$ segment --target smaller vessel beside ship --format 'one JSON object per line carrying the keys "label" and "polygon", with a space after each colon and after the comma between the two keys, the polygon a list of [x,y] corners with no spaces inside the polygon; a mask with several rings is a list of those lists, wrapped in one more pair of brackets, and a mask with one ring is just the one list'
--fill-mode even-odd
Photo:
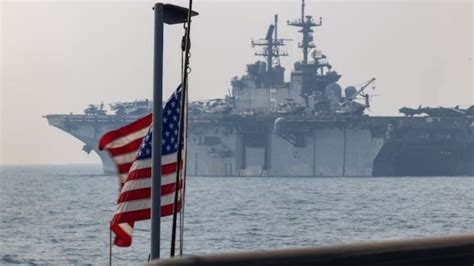
{"label": "smaller vessel beside ship", "polygon": [[[400,112],[405,116],[369,116],[365,113],[370,104],[370,95],[367,91],[374,84],[375,78],[370,79],[361,86],[350,86],[343,89],[338,83],[342,75],[334,70],[327,57],[313,42],[313,29],[322,26],[322,20],[315,21],[312,16],[306,15],[303,4],[301,18],[288,22],[288,26],[296,27],[302,35],[300,46],[304,58],[294,63],[289,82],[285,80],[285,69],[280,63],[280,57],[287,55],[282,49],[286,40],[278,37],[278,16],[268,29],[265,38],[251,42],[252,46],[262,48],[255,54],[265,59],[248,65],[244,76],[231,78],[231,93],[224,98],[190,102],[189,107],[189,121],[187,174],[198,176],[451,176],[474,175],[474,106],[465,109],[458,107],[451,108],[437,107],[401,108]],[[115,173],[115,169],[107,154],[99,151],[97,145],[99,138],[106,132],[131,122],[151,111],[151,100],[111,103],[109,111],[105,110],[104,105],[91,105],[81,114],[54,114],[46,115],[49,124],[70,134],[84,143],[83,150],[88,153],[95,151],[102,160],[105,173]]]}

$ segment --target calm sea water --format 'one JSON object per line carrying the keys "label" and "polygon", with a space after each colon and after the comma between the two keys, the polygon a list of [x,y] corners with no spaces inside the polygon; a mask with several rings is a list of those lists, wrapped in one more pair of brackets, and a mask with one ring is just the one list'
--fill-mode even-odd
{"label": "calm sea water", "polygon": [[[382,239],[470,232],[474,231],[474,178],[462,177],[394,178],[224,178],[190,177],[188,181],[185,226],[185,254],[197,254],[230,251],[312,246]],[[109,237],[108,224],[114,209],[114,204],[118,191],[117,179],[113,176],[102,176],[100,166],[31,166],[27,167],[0,167],[1,192],[0,197],[0,264],[18,263],[27,264],[62,264],[69,263],[104,264],[108,262],[108,251]],[[140,222],[131,248],[113,248],[113,262],[120,264],[139,264],[147,259],[149,251],[149,222]],[[167,218],[163,220],[162,251],[163,256],[168,256],[171,219]]]}

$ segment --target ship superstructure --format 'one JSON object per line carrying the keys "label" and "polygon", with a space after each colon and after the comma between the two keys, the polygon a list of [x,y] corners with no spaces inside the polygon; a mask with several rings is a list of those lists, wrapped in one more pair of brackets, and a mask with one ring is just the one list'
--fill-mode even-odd
{"label": "ship superstructure", "polygon": [[[474,109],[421,107],[417,109],[401,108],[400,112],[406,116],[394,117],[380,117],[368,116],[365,112],[370,103],[368,89],[374,86],[375,78],[369,79],[360,86],[349,86],[343,89],[338,83],[341,75],[334,70],[327,57],[315,44],[313,34],[315,28],[322,26],[322,17],[317,21],[305,13],[305,5],[303,0],[300,19],[286,22],[290,26],[298,28],[302,38],[299,44],[303,55],[301,61],[295,62],[292,68],[289,81],[285,81],[285,69],[280,62],[280,57],[288,54],[282,50],[288,40],[278,37],[278,15],[269,27],[264,38],[252,41],[252,46],[260,49],[254,54],[265,59],[247,65],[246,74],[231,79],[231,94],[223,98],[189,103],[188,164],[187,174],[198,176],[429,176],[474,175]],[[116,103],[111,105],[112,114],[107,114],[103,105],[90,105],[83,115],[46,115],[50,124],[64,130],[85,143],[84,150],[97,152],[102,160],[105,172],[116,172],[107,154],[97,151],[97,142],[101,135],[151,112],[151,103],[145,100],[126,103]]]}

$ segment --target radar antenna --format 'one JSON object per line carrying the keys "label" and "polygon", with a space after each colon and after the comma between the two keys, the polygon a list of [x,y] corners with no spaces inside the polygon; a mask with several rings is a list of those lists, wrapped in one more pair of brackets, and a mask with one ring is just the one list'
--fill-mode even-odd
{"label": "radar antenna", "polygon": [[319,22],[315,22],[312,16],[309,15],[305,16],[305,2],[306,1],[302,0],[301,11],[301,18],[291,21],[287,21],[287,25],[298,27],[302,29],[299,32],[303,34],[302,42],[298,44],[301,49],[302,47],[303,53],[303,64],[308,64],[308,56],[309,50],[317,46],[313,43],[313,27],[317,27],[322,25],[322,17],[319,18]]}
{"label": "radar antenna", "polygon": [[274,65],[280,65],[280,56],[287,56],[288,54],[284,52],[281,52],[279,47],[285,45],[285,41],[289,41],[291,39],[278,39],[278,33],[277,29],[278,19],[278,15],[275,15],[274,19],[274,23],[269,26],[265,39],[260,39],[256,41],[251,41],[252,47],[259,46],[263,47],[261,51],[255,53],[255,55],[262,56],[266,58],[267,68],[267,72],[271,72]]}

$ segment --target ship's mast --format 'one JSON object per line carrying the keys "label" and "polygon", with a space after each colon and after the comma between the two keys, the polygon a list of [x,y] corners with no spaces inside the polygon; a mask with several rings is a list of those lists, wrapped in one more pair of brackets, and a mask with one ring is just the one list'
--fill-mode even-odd
{"label": "ship's mast", "polygon": [[[274,28],[275,26],[274,39],[277,40],[278,40],[278,16],[276,13],[274,16]],[[280,65],[280,60],[278,55],[276,58],[277,62],[275,63],[278,65]],[[276,53],[277,54],[279,55],[279,47],[278,45],[275,47]]]}
{"label": "ship's mast", "polygon": [[313,41],[313,27],[317,27],[322,25],[322,20],[321,16],[319,22],[315,22],[311,16],[305,16],[305,2],[306,1],[302,0],[301,11],[301,18],[296,20],[286,22],[288,25],[298,27],[302,29],[298,32],[301,32],[303,36],[302,41],[299,46],[303,51],[303,64],[308,64],[308,56],[309,50],[316,47]]}
{"label": "ship's mast", "polygon": [[267,72],[271,72],[274,65],[276,62],[276,65],[280,65],[280,56],[287,56],[288,54],[280,51],[279,47],[284,46],[287,39],[278,39],[277,25],[278,21],[278,15],[275,15],[274,19],[274,23],[269,26],[265,39],[260,39],[256,41],[252,41],[251,43],[253,47],[257,46],[261,46],[263,47],[261,51],[254,54],[260,56],[264,56],[267,64]]}

